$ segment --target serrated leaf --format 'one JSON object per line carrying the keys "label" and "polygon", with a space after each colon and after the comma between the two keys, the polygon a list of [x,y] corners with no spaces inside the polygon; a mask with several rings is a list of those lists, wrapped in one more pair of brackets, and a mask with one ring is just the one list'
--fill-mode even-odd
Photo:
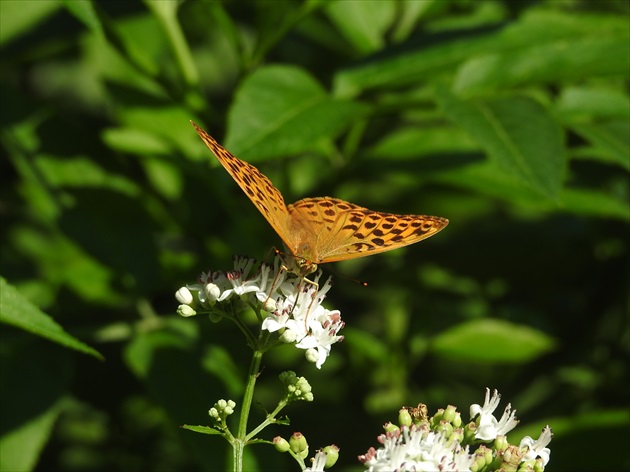
{"label": "serrated leaf", "polygon": [[4,278],[0,277],[0,291],[2,295],[0,301],[0,321],[14,326],[44,338],[61,345],[95,357],[101,360],[105,359],[99,352],[65,332],[63,328],[50,317],[41,311],[27,299],[22,296],[16,288],[9,284]]}
{"label": "serrated leaf", "polygon": [[543,107],[533,100],[526,97],[515,96],[495,99],[460,100],[444,86],[437,86],[436,95],[440,106],[449,119],[467,131],[470,136],[487,152],[489,157],[507,173],[518,178],[542,195],[552,200],[557,199],[564,176],[566,163],[562,129],[552,118]]}

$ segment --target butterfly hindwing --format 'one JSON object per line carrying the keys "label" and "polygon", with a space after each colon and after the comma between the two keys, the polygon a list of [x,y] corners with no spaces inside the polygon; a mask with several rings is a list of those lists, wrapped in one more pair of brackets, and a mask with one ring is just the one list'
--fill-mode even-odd
{"label": "butterfly hindwing", "polygon": [[438,217],[419,215],[400,215],[377,212],[336,198],[323,197],[303,199],[288,207],[291,217],[306,222],[313,230],[315,240],[314,255],[314,262],[323,263],[362,257],[383,252],[415,243],[438,232],[448,224],[448,220]]}

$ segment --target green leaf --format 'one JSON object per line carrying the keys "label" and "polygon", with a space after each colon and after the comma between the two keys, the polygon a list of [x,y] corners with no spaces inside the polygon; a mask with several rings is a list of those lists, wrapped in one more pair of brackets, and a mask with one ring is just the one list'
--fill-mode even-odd
{"label": "green leaf", "polygon": [[630,171],[630,127],[627,120],[625,121],[609,121],[604,123],[588,124],[574,124],[569,126],[593,146],[585,150],[581,150],[577,155],[584,158],[590,157],[594,160],[616,164]]}
{"label": "green leaf", "polygon": [[110,128],[103,131],[103,140],[110,148],[114,150],[142,155],[151,154],[166,154],[172,149],[158,134],[126,127],[127,128]]}
{"label": "green leaf", "polygon": [[445,331],[433,339],[430,349],[436,355],[456,360],[463,360],[471,362],[488,363],[521,364],[531,361],[555,349],[555,340],[543,332],[524,325],[519,325],[496,319],[483,319],[463,323]]}
{"label": "green leaf", "polygon": [[337,2],[329,2],[325,12],[336,25],[345,37],[350,41],[357,51],[364,53],[376,51],[384,45],[384,35],[390,27],[394,18],[396,7],[394,2]]}
{"label": "green leaf", "polygon": [[625,221],[630,221],[630,206],[627,199],[616,198],[600,190],[596,190],[579,188],[565,188],[561,194],[561,206],[565,209],[574,213],[583,215],[613,218]]}
{"label": "green leaf", "polygon": [[55,12],[61,8],[61,3],[57,1],[51,0],[49,1],[21,2],[22,1],[0,1],[0,45],[4,46],[9,41],[31,31],[36,28],[37,24],[52,16]]}
{"label": "green leaf", "polygon": [[28,300],[21,295],[16,288],[8,284],[4,278],[0,277],[0,290],[2,295],[0,302],[0,321],[12,325],[61,345],[93,356],[99,359],[103,360],[104,358],[98,351],[80,341],[64,331],[62,327],[58,324],[50,317],[41,311]]}
{"label": "green leaf", "polygon": [[181,426],[182,429],[185,429],[193,431],[199,433],[213,435],[221,435],[221,432],[211,427],[205,426],[200,426],[186,425],[186,424]]}
{"label": "green leaf", "polygon": [[70,13],[71,13],[92,31],[100,35],[104,35],[103,27],[100,20],[98,13],[95,9],[91,0],[87,0],[78,2],[73,0],[63,0],[63,4]]}
{"label": "green leaf", "polygon": [[557,101],[554,112],[558,116],[566,122],[570,123],[581,122],[589,122],[600,119],[620,119],[628,121],[630,118],[630,99],[627,94],[613,89],[597,87],[581,87],[571,86],[564,89]]}
{"label": "green leaf", "polygon": [[[64,401],[72,384],[74,360],[71,352],[32,336],[14,343],[16,338],[9,335],[2,339],[2,351],[0,355],[0,405],[2,405],[2,422],[0,426],[0,471],[29,471],[34,469],[40,455],[51,435],[56,421],[63,408]],[[3,335],[7,334],[9,330],[3,329]],[[4,286],[1,297],[5,298]]]}
{"label": "green leaf", "polygon": [[516,96],[503,98],[482,100],[460,100],[443,86],[438,86],[437,91],[437,99],[446,116],[469,133],[498,165],[507,173],[520,179],[541,194],[552,200],[557,199],[565,172],[565,154],[562,130],[541,105],[529,98]]}
{"label": "green leaf", "polygon": [[323,88],[308,73],[296,67],[278,66],[270,66],[258,70],[244,81],[236,96],[228,117],[228,131],[224,146],[234,154],[251,162],[273,156],[284,156],[307,151],[320,139],[331,139],[366,113],[367,107],[361,103],[331,99]]}
{"label": "green leaf", "polygon": [[533,42],[526,47],[496,54],[491,54],[474,58],[464,63],[456,75],[453,88],[459,94],[475,94],[503,88],[526,84],[550,83],[573,80],[582,80],[592,77],[616,75],[627,77],[630,66],[630,37],[606,38],[593,36],[584,38],[557,38],[547,43]]}

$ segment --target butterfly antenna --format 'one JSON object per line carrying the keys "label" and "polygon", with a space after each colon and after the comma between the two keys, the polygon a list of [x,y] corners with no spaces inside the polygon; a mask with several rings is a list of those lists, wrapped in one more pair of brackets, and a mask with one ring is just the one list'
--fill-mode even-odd
{"label": "butterfly antenna", "polygon": [[368,283],[364,281],[351,277],[333,268],[329,268],[329,270],[338,276],[351,281],[364,287],[368,287]]}

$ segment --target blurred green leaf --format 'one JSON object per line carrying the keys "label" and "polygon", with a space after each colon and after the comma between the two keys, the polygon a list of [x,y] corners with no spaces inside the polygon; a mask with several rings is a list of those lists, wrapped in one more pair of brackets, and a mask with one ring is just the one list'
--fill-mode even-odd
{"label": "blurred green leaf", "polygon": [[516,51],[507,51],[497,54],[483,55],[465,62],[459,69],[454,81],[454,90],[459,94],[477,94],[507,87],[544,82],[557,82],[609,75],[628,76],[630,67],[630,35],[624,33],[619,37],[608,38],[599,36],[572,38],[555,38],[545,44],[538,40]]}
{"label": "blurred green leaf", "polygon": [[569,127],[588,141],[593,146],[585,150],[581,150],[577,155],[583,158],[589,158],[618,165],[630,171],[630,127],[627,120],[625,121],[610,121],[602,123],[592,124],[574,124]]}
{"label": "blurred green leaf", "polygon": [[268,66],[258,70],[244,81],[236,96],[228,118],[228,132],[224,145],[234,154],[251,162],[274,156],[284,156],[307,151],[320,139],[331,139],[366,113],[368,108],[361,103],[341,100],[335,100],[329,97],[321,86],[306,72],[296,67],[280,66]]}
{"label": "blurred green leaf", "polygon": [[391,2],[344,2],[328,2],[325,12],[352,44],[356,50],[362,53],[374,52],[384,45],[384,34],[390,28],[396,12],[396,5]]}
{"label": "blurred green leaf", "polygon": [[571,188],[567,188],[563,190],[561,197],[562,207],[567,210],[579,214],[603,217],[616,218],[625,221],[630,221],[630,206],[627,201],[616,198],[601,191],[588,189]]}
{"label": "blurred green leaf", "polygon": [[2,294],[0,302],[0,321],[12,325],[61,345],[95,357],[101,360],[105,359],[99,352],[64,331],[62,327],[46,314],[42,312],[28,300],[21,295],[16,288],[9,284],[4,278],[0,277],[0,290]]}
{"label": "blurred green leaf", "polygon": [[[469,362],[505,364],[520,364],[529,362],[553,350],[556,344],[554,339],[542,332],[525,325],[519,325],[496,319],[484,319],[461,323],[443,332],[434,338],[430,346],[430,351],[435,355],[451,359]],[[483,345],[483,349],[478,348]]]}
{"label": "blurred green leaf", "polygon": [[466,130],[488,153],[489,157],[495,161],[503,170],[527,183],[533,189],[553,200],[557,199],[564,176],[566,163],[563,134],[562,130],[542,106],[530,99],[519,96],[484,100],[459,100],[444,87],[440,86],[437,91],[437,99],[445,114],[454,122]]}
{"label": "blurred green leaf", "polygon": [[563,89],[561,94],[555,106],[555,113],[568,123],[579,122],[577,123],[588,122],[604,119],[630,119],[630,97],[620,91],[601,87],[570,86]]}
{"label": "blurred green leaf", "polygon": [[[51,435],[56,421],[63,410],[64,400],[71,386],[74,359],[70,351],[32,337],[25,342],[17,342],[7,328],[2,329],[2,350],[0,354],[0,404],[2,408],[2,421],[0,425],[0,471],[27,471],[35,469],[38,459]],[[13,299],[12,287],[7,285],[0,279],[3,305],[6,298]]]}
{"label": "blurred green leaf", "polygon": [[77,1],[69,0],[62,0],[66,9],[70,12],[86,26],[100,36],[104,34],[103,28],[97,11],[96,11],[92,0]]}
{"label": "blurred green leaf", "polygon": [[10,41],[28,32],[37,25],[56,13],[62,6],[61,2],[57,0],[47,0],[43,1],[30,2],[14,1],[4,1],[0,2],[0,45],[3,46]]}
{"label": "blurred green leaf", "polygon": [[119,151],[140,154],[167,154],[171,148],[160,137],[155,134],[141,130],[129,128],[117,128],[115,129],[108,129],[103,132],[103,140],[111,149]]}

